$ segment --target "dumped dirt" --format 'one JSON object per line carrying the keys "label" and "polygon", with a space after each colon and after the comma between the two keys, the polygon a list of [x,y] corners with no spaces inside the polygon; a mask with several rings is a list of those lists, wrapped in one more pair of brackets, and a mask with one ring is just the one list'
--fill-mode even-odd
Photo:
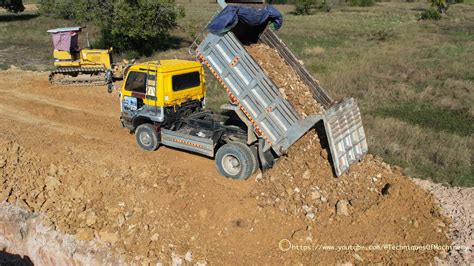
{"label": "dumped dirt", "polygon": [[[117,96],[105,93],[105,87],[52,87],[47,81],[47,73],[31,73],[16,71],[0,72],[1,85],[0,92],[0,198],[34,212],[44,214],[47,224],[80,240],[95,240],[105,242],[120,258],[144,263],[179,262],[231,264],[237,261],[243,264],[308,263],[352,263],[399,262],[430,263],[438,251],[388,251],[389,246],[377,251],[347,250],[349,245],[401,245],[451,244],[446,235],[449,224],[440,214],[430,194],[420,189],[398,171],[370,156],[342,177],[333,178],[326,154],[314,133],[309,133],[270,171],[256,183],[253,179],[242,182],[226,179],[218,175],[213,160],[164,147],[155,152],[142,152],[134,142],[134,137],[118,126],[119,105]],[[345,251],[327,250],[332,246],[345,246]],[[287,250],[290,241],[294,246]]]}
{"label": "dumped dirt", "polygon": [[323,108],[312,96],[312,94],[308,86],[301,80],[296,72],[287,64],[284,61],[280,56],[277,50],[274,49],[263,43],[258,43],[247,46],[247,50],[250,54],[258,63],[271,80],[272,80],[279,89],[284,98],[288,100],[303,117],[314,114],[318,114],[322,112]]}
{"label": "dumped dirt", "polygon": [[[311,227],[301,231],[300,237],[295,239],[298,244],[303,245],[327,244],[348,245],[356,243],[362,246],[393,244],[412,246],[424,244],[449,244],[445,231],[449,222],[443,218],[430,195],[416,185],[407,177],[403,176],[399,170],[393,169],[381,160],[370,155],[366,156],[361,163],[353,166],[349,172],[338,178],[334,178],[331,167],[327,160],[328,154],[321,146],[316,132],[310,132],[289,149],[288,156],[282,158],[258,183],[255,195],[259,205],[265,208],[273,208],[285,213],[298,216],[308,221]],[[430,261],[439,251],[415,252],[411,251],[372,252],[359,251],[357,252],[338,253],[339,260],[346,261],[354,257],[360,262],[391,262],[420,263]],[[314,257],[328,259],[332,254],[325,252],[315,252]]]}

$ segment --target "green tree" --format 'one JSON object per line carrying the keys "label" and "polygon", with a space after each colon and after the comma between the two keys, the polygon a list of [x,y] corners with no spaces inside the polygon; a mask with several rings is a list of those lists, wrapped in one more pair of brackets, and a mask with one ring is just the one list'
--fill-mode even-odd
{"label": "green tree", "polygon": [[25,8],[22,2],[22,0],[0,0],[0,8],[4,8],[8,10],[7,11],[15,13],[23,12]]}
{"label": "green tree", "polygon": [[176,6],[175,1],[164,0],[160,1],[144,0],[89,0],[85,1],[75,0],[66,0],[62,1],[48,0],[41,1],[41,12],[46,15],[67,19],[74,19],[82,23],[90,22],[99,27],[101,33],[100,38],[95,44],[101,48],[112,47],[120,52],[124,51],[133,50],[143,54],[149,54],[156,49],[166,47],[170,42],[170,31],[177,27],[177,20],[180,16],[184,16],[184,11]]}

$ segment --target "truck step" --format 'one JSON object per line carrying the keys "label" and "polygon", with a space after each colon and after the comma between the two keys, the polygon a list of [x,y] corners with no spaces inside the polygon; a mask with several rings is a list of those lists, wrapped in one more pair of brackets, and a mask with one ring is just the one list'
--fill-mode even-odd
{"label": "truck step", "polygon": [[212,136],[207,136],[201,137],[192,135],[187,132],[172,131],[165,129],[161,129],[161,143],[164,145],[180,149],[194,152],[208,156],[213,158],[214,154],[215,143],[211,137]]}

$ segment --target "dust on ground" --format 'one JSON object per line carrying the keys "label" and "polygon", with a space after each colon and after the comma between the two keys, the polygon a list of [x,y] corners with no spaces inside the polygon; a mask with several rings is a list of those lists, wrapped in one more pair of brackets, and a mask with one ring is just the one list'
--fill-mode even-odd
{"label": "dust on ground", "polygon": [[283,59],[276,50],[263,43],[258,43],[247,46],[246,48],[249,53],[253,57],[268,76],[275,84],[279,89],[284,98],[290,102],[303,117],[314,114],[318,114],[322,112],[323,108],[313,97],[310,89],[301,79],[292,67],[285,63]]}
{"label": "dust on ground", "polygon": [[66,87],[52,86],[47,82],[48,73],[29,73],[12,71],[0,73],[2,84],[0,91],[0,199],[44,215],[47,223],[60,231],[73,235],[80,240],[98,239],[108,244],[116,254],[128,260],[146,263],[169,262],[170,257],[181,262],[227,264],[238,262],[256,264],[285,262],[292,263],[350,263],[401,262],[430,263],[438,254],[434,251],[334,251],[286,249],[287,240],[297,246],[392,244],[451,244],[447,237],[448,223],[441,215],[430,194],[420,189],[398,171],[370,156],[342,177],[334,179],[327,157],[314,132],[309,133],[291,149],[289,155],[283,158],[256,183],[255,178],[242,182],[226,179],[218,175],[211,159],[164,147],[155,152],[143,152],[135,145],[134,136],[118,126],[119,104],[116,94],[107,94],[104,87]]}

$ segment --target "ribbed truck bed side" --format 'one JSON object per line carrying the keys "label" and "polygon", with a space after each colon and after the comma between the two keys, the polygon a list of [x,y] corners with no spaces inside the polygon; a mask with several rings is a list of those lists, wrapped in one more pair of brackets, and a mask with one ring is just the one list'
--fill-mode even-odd
{"label": "ribbed truck bed side", "polygon": [[286,150],[315,124],[322,117],[315,115],[302,119],[290,103],[283,98],[277,86],[269,79],[261,68],[249,54],[232,32],[229,32],[223,36],[208,34],[204,40],[200,43],[196,50],[197,56],[207,64],[213,73],[223,84],[232,98],[236,100],[241,108],[255,127],[257,135],[261,135],[273,149],[279,155],[283,154]]}

